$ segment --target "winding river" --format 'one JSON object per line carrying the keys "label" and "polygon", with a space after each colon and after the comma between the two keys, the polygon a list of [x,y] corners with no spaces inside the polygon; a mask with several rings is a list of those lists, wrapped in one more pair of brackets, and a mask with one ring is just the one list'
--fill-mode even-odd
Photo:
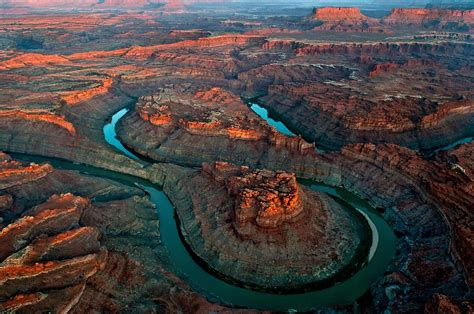
{"label": "winding river", "polygon": [[[385,272],[395,252],[396,238],[391,229],[379,213],[371,207],[363,200],[343,189],[315,183],[307,183],[313,189],[341,199],[360,212],[368,220],[372,233],[372,243],[366,264],[350,278],[325,289],[305,293],[282,295],[258,292],[233,285],[219,279],[202,268],[192,257],[183,243],[179,233],[172,204],[163,192],[148,182],[125,175],[120,181],[127,180],[129,184],[136,183],[149,194],[152,202],[156,205],[159,218],[161,239],[166,247],[173,265],[181,274],[192,288],[213,300],[238,307],[244,307],[277,311],[297,310],[301,311],[313,309],[318,307],[345,304],[350,304],[360,297],[369,289],[371,284]],[[139,158],[118,141],[115,129],[116,123],[130,110],[126,108],[116,113],[104,128],[104,135],[107,142],[128,156],[133,155],[135,160]],[[95,174],[88,166],[88,173]],[[100,176],[104,177],[104,171],[100,170]],[[284,125],[279,125],[279,130],[283,129]]]}
{"label": "winding river", "polygon": [[[278,131],[283,134],[289,136],[296,136],[296,134],[289,129],[283,122],[273,119],[270,115],[267,109],[263,107],[256,103],[250,102],[249,105],[251,110],[253,111],[259,116],[265,120]],[[317,146],[316,147],[315,149],[317,153],[322,154],[327,152],[327,151]]]}
{"label": "winding river", "polygon": [[[269,111],[265,108],[261,106],[257,103],[250,101],[248,103],[250,109],[256,113],[259,116],[264,119],[278,131],[283,134],[290,136],[296,136],[296,134],[289,129],[285,124],[280,121],[273,119],[270,115]],[[432,150],[422,151],[428,157],[433,155],[442,151],[448,151],[455,148],[460,145],[464,144],[469,143],[474,140],[474,136],[463,138],[443,147]],[[327,151],[317,146],[315,151],[320,154],[326,153]]]}

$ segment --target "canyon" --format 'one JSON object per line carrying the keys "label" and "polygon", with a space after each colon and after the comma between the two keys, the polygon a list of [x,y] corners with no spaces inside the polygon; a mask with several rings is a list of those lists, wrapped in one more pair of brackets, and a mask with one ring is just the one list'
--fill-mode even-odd
{"label": "canyon", "polygon": [[219,308],[208,303],[203,298],[196,298],[188,287],[167,270],[169,263],[159,235],[159,221],[156,215],[156,209],[140,189],[97,177],[82,175],[76,171],[58,170],[48,164],[24,164],[2,153],[1,175],[2,197],[8,197],[9,201],[1,207],[1,222],[0,305],[2,311],[26,312],[52,309],[78,313],[86,311],[117,311],[125,306],[134,311],[145,311],[149,309],[173,310],[174,304],[183,308],[200,308],[204,311]]}
{"label": "canyon", "polygon": [[[242,6],[234,16],[234,8],[213,4],[214,12],[197,9],[188,1],[149,6],[155,2],[83,1],[76,12],[49,12],[22,7],[27,13],[12,13],[20,2],[8,1],[9,9],[0,18],[0,152],[0,199],[0,311],[107,312],[201,312],[317,310],[323,312],[470,312],[474,309],[472,290],[474,279],[474,156],[474,85],[472,28],[473,10],[423,9],[395,9],[384,17],[370,17],[357,8],[294,9],[300,15],[266,15],[270,11],[262,11],[257,23],[253,12],[265,9]],[[22,6],[58,6],[61,1],[21,2]],[[126,10],[108,11],[110,6],[125,6]]]}

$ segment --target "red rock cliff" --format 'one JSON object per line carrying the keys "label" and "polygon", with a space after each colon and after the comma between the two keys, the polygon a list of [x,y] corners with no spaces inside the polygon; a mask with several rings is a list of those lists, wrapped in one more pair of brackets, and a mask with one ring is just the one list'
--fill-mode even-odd
{"label": "red rock cliff", "polygon": [[474,10],[458,10],[436,9],[407,8],[397,8],[392,10],[391,14],[383,20],[384,23],[393,24],[422,24],[434,21],[439,21],[442,23],[451,22],[455,22],[471,24],[474,23]]}
{"label": "red rock cliff", "polygon": [[334,8],[329,7],[325,8],[320,8],[314,9],[313,19],[324,21],[330,21],[332,22],[337,21],[341,21],[368,20],[369,18],[363,15],[358,8]]}

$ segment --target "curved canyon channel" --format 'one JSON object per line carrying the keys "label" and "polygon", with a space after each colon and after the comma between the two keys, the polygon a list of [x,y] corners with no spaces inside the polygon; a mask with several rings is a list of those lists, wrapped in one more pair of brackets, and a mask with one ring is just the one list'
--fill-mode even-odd
{"label": "curved canyon channel", "polygon": [[[322,306],[351,303],[364,294],[375,280],[383,274],[395,252],[396,238],[391,229],[382,217],[363,200],[343,189],[327,186],[323,184],[313,183],[308,185],[313,189],[341,199],[360,212],[368,221],[372,234],[372,242],[366,264],[356,273],[348,279],[329,288],[305,293],[286,295],[280,295],[258,292],[229,284],[217,278],[205,270],[194,261],[182,242],[174,216],[173,206],[163,192],[149,184],[142,184],[143,188],[150,194],[151,201],[157,205],[160,222],[160,231],[162,240],[168,249],[172,261],[177,269],[184,273],[192,287],[210,297],[226,304],[230,304],[240,307],[274,310],[286,310],[291,309],[306,310]],[[118,141],[115,131],[115,124],[130,110],[126,108],[114,114],[109,124],[104,127],[104,135],[108,143],[114,146],[128,156],[133,155],[138,157],[128,150]],[[280,121],[276,130],[280,131],[286,128]],[[273,125],[273,120],[269,121],[267,113],[265,120]]]}
{"label": "curved canyon channel", "polygon": [[[342,200],[360,213],[366,218],[372,232],[372,242],[366,261],[361,269],[342,282],[336,282],[331,287],[319,290],[294,294],[275,294],[259,292],[229,284],[206,270],[195,261],[185,246],[181,237],[173,206],[165,194],[157,186],[143,179],[131,176],[63,160],[12,153],[20,159],[39,162],[47,161],[57,168],[76,170],[86,174],[111,179],[125,184],[138,186],[149,194],[151,202],[156,206],[160,222],[160,233],[162,242],[166,246],[171,261],[174,267],[192,288],[214,301],[237,307],[277,311],[303,311],[325,306],[348,304],[352,303],[362,296],[379,277],[383,275],[395,253],[397,240],[390,227],[379,213],[365,201],[344,189],[314,182],[307,182],[303,183],[312,189],[332,196]],[[124,108],[113,115],[110,122],[105,125],[103,129],[106,141],[127,156],[135,160],[141,160],[139,156],[130,151],[118,140],[115,130],[115,125],[130,109]],[[255,104],[252,109],[280,131],[285,130],[287,135],[294,135],[285,125],[268,117],[266,109]]]}

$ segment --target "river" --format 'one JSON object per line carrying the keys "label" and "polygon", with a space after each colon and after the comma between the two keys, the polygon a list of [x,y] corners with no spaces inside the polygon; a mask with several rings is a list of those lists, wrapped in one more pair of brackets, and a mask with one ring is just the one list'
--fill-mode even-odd
{"label": "river", "polygon": [[[289,129],[283,122],[273,119],[270,115],[267,109],[263,107],[256,103],[250,102],[249,105],[250,105],[250,109],[256,113],[259,116],[265,120],[266,120],[269,125],[273,126],[276,130],[285,135],[290,136],[296,136],[296,134]],[[317,146],[316,147],[315,149],[317,153],[322,154],[327,152],[327,151]]]}
{"label": "river", "polygon": [[[160,231],[161,239],[168,250],[171,261],[191,287],[212,300],[239,307],[252,308],[279,311],[295,310],[302,311],[324,306],[350,304],[360,297],[369,289],[371,284],[384,273],[394,255],[397,240],[391,229],[378,212],[371,207],[364,201],[353,194],[343,189],[312,182],[306,184],[314,190],[328,194],[341,199],[358,211],[368,220],[372,233],[372,243],[366,265],[349,278],[328,288],[305,293],[284,295],[259,292],[232,285],[219,279],[215,276],[202,268],[192,257],[183,243],[179,233],[173,207],[166,195],[150,183],[139,179],[135,180],[150,196],[152,202],[156,205],[160,223]],[[128,156],[133,155],[135,160],[139,158],[118,141],[115,129],[116,124],[129,110],[123,109],[116,113],[104,128],[104,135],[107,142]],[[282,124],[277,124],[279,130],[289,130]],[[269,119],[267,114],[267,122],[276,123]],[[105,171],[101,170],[100,176],[104,175]],[[71,164],[70,168],[78,167]],[[125,180],[131,181],[128,176]],[[89,173],[94,174],[90,168]]]}

